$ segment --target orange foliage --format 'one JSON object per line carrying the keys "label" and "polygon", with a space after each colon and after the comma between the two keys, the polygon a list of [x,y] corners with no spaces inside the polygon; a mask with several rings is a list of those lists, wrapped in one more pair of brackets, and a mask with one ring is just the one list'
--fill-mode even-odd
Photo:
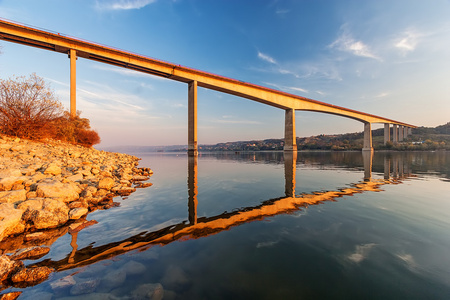
{"label": "orange foliage", "polygon": [[31,74],[29,78],[21,77],[5,80],[0,79],[0,132],[7,135],[37,140],[42,140],[48,138],[55,139],[75,144],[79,144],[88,147],[100,143],[100,138],[97,132],[91,129],[89,119],[79,117],[81,112],[77,112],[77,116],[71,117],[69,112],[65,111],[52,90],[48,86],[43,79],[35,74]]}

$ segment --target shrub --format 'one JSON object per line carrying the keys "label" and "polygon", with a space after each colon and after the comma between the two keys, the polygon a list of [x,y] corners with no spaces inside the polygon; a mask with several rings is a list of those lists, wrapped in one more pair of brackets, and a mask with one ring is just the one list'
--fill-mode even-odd
{"label": "shrub", "polygon": [[33,73],[29,78],[21,77],[5,80],[0,79],[0,131],[5,134],[18,137],[39,140],[47,138],[51,138],[75,144],[79,144],[88,147],[100,143],[100,138],[97,132],[91,129],[89,120],[86,118],[81,118],[79,110],[75,117],[70,116],[69,112],[64,110],[62,105],[49,87],[42,78]]}
{"label": "shrub", "polygon": [[39,139],[51,136],[53,131],[52,123],[63,114],[63,106],[57,99],[53,92],[44,81],[43,79],[35,74],[31,74],[28,79],[24,76],[6,80],[0,79],[0,125],[1,131],[5,134],[32,139]]}

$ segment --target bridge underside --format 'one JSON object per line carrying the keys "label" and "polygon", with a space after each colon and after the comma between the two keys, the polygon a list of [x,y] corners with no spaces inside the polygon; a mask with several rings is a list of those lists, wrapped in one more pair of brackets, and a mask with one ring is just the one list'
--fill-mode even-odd
{"label": "bridge underside", "polygon": [[[296,151],[295,116],[295,110],[312,111],[337,115],[353,119],[364,123],[364,131],[365,135],[363,150],[372,150],[371,123],[382,123],[389,128],[389,124],[394,124],[394,143],[398,135],[400,140],[409,132],[406,128],[415,128],[416,126],[338,106],[252,84],[162,61],[98,44],[77,39],[25,26],[8,21],[0,19],[0,39],[61,53],[68,54],[70,59],[71,88],[70,97],[70,111],[72,115],[76,115],[76,59],[79,57],[130,69],[145,73],[170,79],[188,84],[188,152],[196,156],[198,147],[197,136],[197,86],[218,91],[245,98],[285,110],[285,151]],[[401,128],[397,136],[397,126]],[[390,139],[385,137],[385,143]]]}

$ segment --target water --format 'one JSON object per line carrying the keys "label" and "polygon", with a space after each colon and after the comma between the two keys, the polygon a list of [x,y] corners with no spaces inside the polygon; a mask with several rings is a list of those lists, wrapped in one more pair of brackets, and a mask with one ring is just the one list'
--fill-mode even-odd
{"label": "water", "polygon": [[[9,288],[4,291],[24,291],[19,299],[46,299],[70,297],[75,299],[161,299],[162,291],[165,299],[450,299],[450,153],[440,152],[400,153],[375,153],[373,157],[356,152],[304,152],[284,157],[282,152],[202,154],[196,160],[181,153],[136,154],[143,159],[139,165],[150,166],[154,171],[151,187],[139,190],[120,202],[120,207],[91,213],[86,219],[99,222],[74,234],[60,229],[52,240],[45,242],[52,248],[48,255],[36,261],[25,261],[29,265],[48,265],[58,270],[46,281],[33,287]],[[62,278],[71,283],[58,288]]]}

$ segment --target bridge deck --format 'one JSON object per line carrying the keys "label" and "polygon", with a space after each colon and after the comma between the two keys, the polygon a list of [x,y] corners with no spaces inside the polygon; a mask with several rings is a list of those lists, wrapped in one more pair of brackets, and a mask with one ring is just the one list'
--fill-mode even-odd
{"label": "bridge deck", "polygon": [[53,51],[68,54],[71,49],[76,51],[76,56],[130,69],[186,83],[197,81],[198,86],[245,98],[282,109],[288,109],[312,111],[338,115],[354,119],[366,123],[380,123],[400,125],[415,128],[416,126],[378,116],[318,101],[245,82],[167,62],[87,41],[23,25],[0,19],[0,38],[6,41],[18,43]]}

